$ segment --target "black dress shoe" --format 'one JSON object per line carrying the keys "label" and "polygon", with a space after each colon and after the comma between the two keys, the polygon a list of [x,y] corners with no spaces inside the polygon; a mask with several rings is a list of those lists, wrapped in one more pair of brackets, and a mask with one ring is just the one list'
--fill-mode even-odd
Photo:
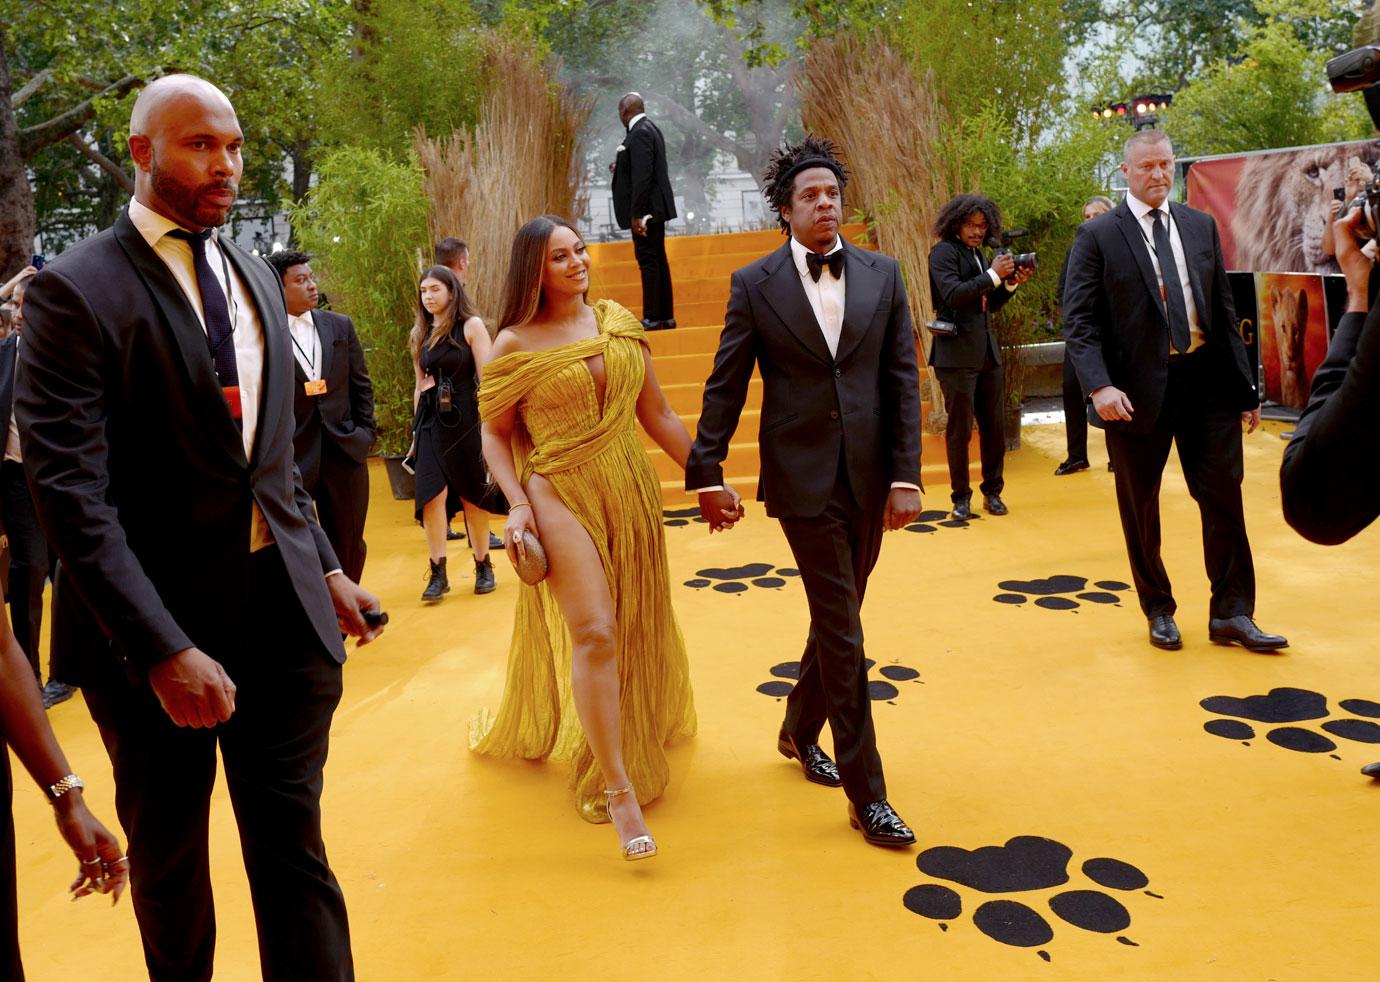
{"label": "black dress shoe", "polygon": [[1288,647],[1288,640],[1282,636],[1269,634],[1260,630],[1248,615],[1239,615],[1225,619],[1209,619],[1209,637],[1212,642],[1227,645],[1235,643],[1253,651],[1272,651]]}
{"label": "black dress shoe", "polygon": [[644,330],[651,331],[659,329],[659,325],[661,322],[643,318],[640,322]]}
{"label": "black dress shoe", "polygon": [[447,541],[459,541],[466,538],[465,533],[454,530],[453,528],[447,527],[446,537]]}
{"label": "black dress shoe", "polygon": [[1362,768],[1361,773],[1366,776],[1380,780],[1380,762],[1376,762],[1368,765]]}
{"label": "black dress shoe", "polygon": [[1167,650],[1177,650],[1182,648],[1182,639],[1178,628],[1172,616],[1167,614],[1153,616],[1149,620],[1149,638],[1152,645]]}
{"label": "black dress shoe", "polygon": [[805,777],[810,782],[830,787],[840,787],[842,782],[836,765],[818,744],[807,744],[799,750],[792,737],[780,733],[778,740],[778,749],[781,754],[789,759],[799,760]]}
{"label": "black dress shoe", "polygon": [[956,521],[967,521],[972,519],[973,515],[971,509],[971,497],[965,497],[954,502],[951,518]]}
{"label": "black dress shoe", "polygon": [[864,837],[870,844],[892,847],[912,845],[916,842],[914,834],[885,799],[864,805],[859,810],[850,802],[848,808],[849,820],[852,828],[861,830]]}
{"label": "black dress shoe", "polygon": [[490,531],[489,536],[489,546],[491,550],[503,550],[505,547],[502,539]]}
{"label": "black dress shoe", "polygon": [[1084,470],[1089,469],[1090,465],[1089,461],[1085,459],[1077,460],[1067,459],[1058,465],[1054,473],[1057,476],[1062,476]]}
{"label": "black dress shoe", "polygon": [[51,678],[43,688],[41,693],[43,706],[46,710],[73,697],[75,691],[75,687]]}
{"label": "black dress shoe", "polygon": [[1009,510],[998,494],[985,495],[984,504],[984,509],[990,514],[996,516],[1003,516],[1008,514]]}

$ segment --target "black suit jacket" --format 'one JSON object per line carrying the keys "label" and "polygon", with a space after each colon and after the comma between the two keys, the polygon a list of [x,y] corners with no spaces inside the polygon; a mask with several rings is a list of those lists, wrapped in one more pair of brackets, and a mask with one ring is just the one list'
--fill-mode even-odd
{"label": "black suit jacket", "polygon": [[954,239],[942,239],[933,248],[928,258],[932,299],[937,318],[953,321],[959,332],[952,337],[934,336],[929,363],[936,367],[982,369],[989,354],[1000,365],[1000,348],[992,328],[990,315],[1001,309],[1013,294],[1003,286],[994,288],[985,254],[980,250],[975,252]]}
{"label": "black suit jacket", "polygon": [[[1090,409],[1089,420],[1095,426],[1145,433],[1154,427],[1164,403],[1170,348],[1168,321],[1150,253],[1130,206],[1124,201],[1111,211],[1079,226],[1069,260],[1064,292],[1064,325],[1066,348],[1085,393],[1112,384],[1126,393],[1133,407],[1133,420],[1107,422]],[[1207,342],[1206,356],[1214,359],[1222,397],[1231,408],[1246,412],[1260,405],[1239,331],[1215,221],[1210,215],[1175,203],[1169,207],[1182,241],[1193,297]]]}
{"label": "black suit jacket", "polygon": [[696,439],[687,463],[686,490],[723,484],[722,464],[744,403],[754,364],[760,368],[764,385],[759,440],[761,463],[758,499],[765,501],[767,514],[777,517],[814,517],[824,510],[835,488],[841,452],[854,495],[862,507],[880,507],[894,480],[920,485],[920,406],[913,329],[905,290],[895,260],[845,243],[845,309],[837,356],[832,358],[803,288],[788,244],[732,274],[730,299],[712,373],[706,383]]}
{"label": "black suit jacket", "polygon": [[1368,315],[1354,312],[1342,316],[1325,359],[1313,376],[1311,395],[1283,457],[1280,477],[1285,521],[1307,539],[1327,545],[1344,542],[1368,526],[1380,513],[1380,460],[1374,433],[1376,411],[1380,404],[1380,307],[1372,307]]}
{"label": "black suit jacket", "polygon": [[328,440],[359,464],[365,462],[376,435],[372,387],[361,348],[351,318],[329,311],[313,310],[310,315],[320,340],[321,378],[327,382],[327,392],[321,396],[307,396],[304,386],[308,378],[294,356],[294,414],[296,425],[294,440],[296,460],[306,488],[315,488],[319,472],[323,442]]}
{"label": "black suit jacket", "polygon": [[269,629],[249,607],[251,502],[258,503],[324,654],[343,662],[344,648],[323,573],[339,565],[318,523],[293,461],[292,360],[280,280],[267,264],[221,239],[222,250],[252,296],[265,333],[262,393],[253,458],[246,460],[241,435],[221,394],[204,328],[168,269],[123,211],[113,227],[69,249],[41,271],[28,288],[16,400],[26,466],[41,524],[62,562],[64,585],[53,620],[67,624],[66,643],[54,646],[54,675],[77,684],[95,684],[120,667],[136,677],[161,660],[193,644],[214,657],[252,655],[255,630]]}
{"label": "black suit jacket", "polygon": [[618,226],[624,229],[631,228],[632,218],[650,215],[657,221],[664,222],[677,216],[668,170],[664,139],[659,129],[645,116],[626,133],[622,150],[616,156],[612,188],[615,216]]}

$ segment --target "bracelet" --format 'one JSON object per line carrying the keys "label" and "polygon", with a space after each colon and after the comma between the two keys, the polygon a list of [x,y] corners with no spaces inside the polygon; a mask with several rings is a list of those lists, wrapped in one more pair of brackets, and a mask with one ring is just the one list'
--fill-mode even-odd
{"label": "bracelet", "polygon": [[518,503],[510,503],[509,508],[510,512],[514,509],[522,507],[526,507],[531,508],[530,502],[520,502]]}
{"label": "bracelet", "polygon": [[56,803],[62,796],[70,791],[84,788],[84,781],[78,776],[74,774],[68,774],[52,785],[45,789],[50,803]]}

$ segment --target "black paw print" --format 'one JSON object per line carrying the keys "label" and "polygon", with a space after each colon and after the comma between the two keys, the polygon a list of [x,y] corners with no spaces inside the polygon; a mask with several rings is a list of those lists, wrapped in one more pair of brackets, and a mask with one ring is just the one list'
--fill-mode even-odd
{"label": "black paw print", "polygon": [[972,519],[963,521],[951,519],[949,511],[933,510],[927,510],[921,512],[913,522],[904,527],[906,531],[917,533],[932,533],[937,531],[940,527],[960,529],[969,527],[971,521],[979,519],[979,515],[973,514]]}
{"label": "black paw print", "polygon": [[[952,846],[933,847],[919,854],[916,863],[922,873],[988,894],[1028,893],[1053,890],[1070,882],[1068,866],[1073,850],[1056,840],[1035,836],[1016,836],[1001,846],[984,846],[972,851]],[[1130,910],[1116,897],[1094,889],[1069,889],[1040,898],[1060,920],[1086,931],[1114,935],[1123,945],[1138,946],[1123,933],[1131,924]],[[1013,946],[1038,948],[1051,942],[1055,934],[1048,920],[1032,906],[1016,900],[1000,899],[981,902],[971,913],[973,924],[994,941]],[[902,903],[913,913],[938,921],[942,931],[964,912],[964,900],[956,890],[936,882],[915,886],[905,893]],[[1138,867],[1114,858],[1095,858],[1082,863],[1081,872],[1096,885],[1120,891],[1143,891],[1147,896],[1164,899],[1146,888],[1150,880]],[[1039,949],[1039,957],[1050,962],[1050,953]]]}
{"label": "black paw print", "polygon": [[[1045,578],[1026,581],[1010,580],[998,582],[998,588],[1003,591],[992,598],[995,602],[1014,605],[1024,605],[1034,595],[1034,606],[1052,610],[1074,610],[1081,606],[1080,601],[1087,603],[1118,605],[1122,599],[1118,594],[1130,589],[1130,585],[1119,581],[1111,580],[1096,581],[1094,590],[1089,590],[1087,578],[1069,575],[1055,575]],[[1074,594],[1077,598],[1068,597],[1061,594]]]}
{"label": "black paw print", "polygon": [[[918,670],[894,662],[877,669],[882,679],[869,679],[869,696],[872,701],[886,701],[892,705],[901,692],[894,683],[910,682],[921,684]],[[776,679],[789,681],[768,681],[757,686],[756,691],[779,699],[789,695],[799,677],[800,661],[791,661],[774,665],[769,671]],[[864,660],[869,673],[876,666],[876,662],[870,658]]]}
{"label": "black paw print", "polygon": [[[1208,712],[1236,719],[1221,718],[1209,720],[1203,727],[1208,733],[1248,744],[1257,736],[1255,728],[1242,720],[1271,724],[1285,724],[1324,719],[1330,715],[1326,696],[1315,691],[1288,687],[1271,689],[1267,694],[1243,697],[1213,696],[1201,700],[1200,705]],[[1363,699],[1344,699],[1337,705],[1352,717],[1363,716],[1371,719],[1334,718],[1318,724],[1320,729],[1333,736],[1353,742],[1372,744],[1380,743],[1380,725],[1369,720],[1380,719],[1380,703]],[[1302,753],[1327,753],[1337,759],[1338,745],[1327,736],[1305,727],[1282,725],[1268,730],[1264,735],[1266,740],[1280,747]]]}
{"label": "black paw print", "polygon": [[688,507],[663,510],[663,526],[668,527],[682,527],[692,523],[707,524],[701,516],[699,506],[690,506]]}
{"label": "black paw print", "polygon": [[685,581],[684,585],[698,590],[711,586],[717,592],[732,594],[742,593],[749,589],[749,585],[763,588],[778,589],[785,586],[788,578],[799,577],[799,570],[787,567],[777,568],[767,563],[751,563],[738,567],[701,569],[696,572],[696,578]]}

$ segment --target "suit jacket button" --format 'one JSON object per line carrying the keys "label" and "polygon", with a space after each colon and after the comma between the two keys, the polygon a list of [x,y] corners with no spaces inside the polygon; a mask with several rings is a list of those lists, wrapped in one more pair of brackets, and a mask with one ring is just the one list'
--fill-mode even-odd
{"label": "suit jacket button", "polygon": [[839,378],[842,374],[841,370],[836,368],[834,371],[834,377]]}
{"label": "suit jacket button", "polygon": [[838,410],[832,410],[830,414],[830,418],[836,420],[839,418],[839,414]]}

